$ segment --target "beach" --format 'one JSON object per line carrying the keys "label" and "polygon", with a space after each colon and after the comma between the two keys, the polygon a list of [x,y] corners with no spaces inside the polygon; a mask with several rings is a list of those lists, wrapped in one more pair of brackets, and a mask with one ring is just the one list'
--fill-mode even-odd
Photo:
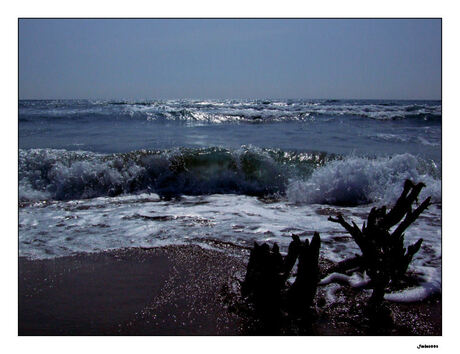
{"label": "beach", "polygon": [[220,252],[205,251],[197,247],[167,247],[169,248],[134,249],[58,258],[53,260],[31,261],[20,259],[19,268],[19,335],[224,335],[239,334],[238,321],[225,308],[218,295],[222,287],[238,271],[242,271],[243,265],[238,259],[226,256]]}
{"label": "beach", "polygon": [[[221,250],[206,249],[196,246],[176,246],[147,248],[133,248],[40,260],[19,259],[19,335],[179,335],[265,335],[255,331],[249,318],[233,308],[238,301],[238,279],[243,279],[249,250],[226,245],[220,245]],[[442,335],[441,311],[442,305],[440,293],[415,303],[389,303],[394,319],[394,327],[383,329],[370,326],[363,313],[368,294],[342,286],[334,295],[339,298],[332,304],[327,303],[325,288],[320,286],[314,304],[316,315],[309,333],[299,333],[298,329],[282,328],[279,334],[332,335]],[[322,260],[320,264],[324,273],[330,262]]]}
{"label": "beach", "polygon": [[[321,280],[314,302],[314,320],[308,328],[285,325],[276,334],[285,335],[441,335],[442,253],[442,218],[441,101],[420,100],[252,99],[76,100],[19,100],[18,202],[19,290],[19,334],[29,335],[266,335],[246,312],[239,286],[245,275],[250,250],[255,242],[278,246],[282,255],[286,254],[293,235],[310,240],[317,231],[320,235]],[[430,197],[430,205],[404,233],[403,248],[424,240],[406,270],[412,282],[402,289],[387,289],[386,302],[393,315],[393,325],[385,328],[368,322],[364,310],[371,291],[356,286],[370,281],[364,272],[351,271],[330,282],[328,271],[333,265],[362,253],[361,249],[345,229],[328,218],[339,216],[361,228],[373,208],[393,207],[400,196],[407,179],[424,185],[419,196],[420,202]]]}
{"label": "beach", "polygon": [[[294,18],[162,18],[64,19],[18,18],[17,186],[18,328],[19,336],[394,336],[415,336],[414,341],[443,334],[443,287],[443,191],[442,18]],[[438,343],[424,341],[417,348],[438,347]],[[151,350],[162,351],[155,343]]]}

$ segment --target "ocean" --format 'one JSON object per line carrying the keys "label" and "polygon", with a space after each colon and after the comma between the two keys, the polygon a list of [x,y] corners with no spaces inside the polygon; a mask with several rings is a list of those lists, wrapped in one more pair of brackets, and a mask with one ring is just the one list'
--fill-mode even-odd
{"label": "ocean", "polygon": [[[192,243],[222,250],[221,244],[249,247],[255,242],[278,243],[282,251],[286,251],[293,233],[310,239],[317,230],[322,238],[321,256],[335,262],[360,254],[359,248],[341,226],[328,220],[328,216],[342,213],[346,220],[362,225],[372,207],[384,205],[392,206],[400,194],[406,179],[424,183],[420,201],[431,195],[433,203],[405,233],[405,246],[423,237],[423,244],[409,269],[421,279],[419,285],[400,294],[387,294],[387,300],[412,301],[441,290],[441,140],[442,118],[441,101],[363,100],[227,100],[19,100],[19,256],[35,259],[49,258],[128,247],[149,247]],[[358,274],[349,281],[357,282]]]}

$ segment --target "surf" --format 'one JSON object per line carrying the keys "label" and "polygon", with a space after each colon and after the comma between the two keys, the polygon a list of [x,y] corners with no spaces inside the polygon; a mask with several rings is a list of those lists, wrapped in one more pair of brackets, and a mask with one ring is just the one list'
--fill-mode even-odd
{"label": "surf", "polygon": [[427,186],[425,193],[432,195],[434,201],[441,201],[441,184],[440,167],[433,162],[418,158],[410,154],[402,154],[386,157],[344,156],[322,152],[301,152],[259,148],[252,146],[243,146],[237,149],[213,148],[182,148],[166,150],[140,150],[127,153],[103,154],[86,151],[72,151],[52,149],[19,149],[19,201],[87,199],[146,193],[155,193],[166,200],[186,195],[236,194],[251,196],[283,198],[293,203],[305,204],[359,205],[392,200],[406,178],[424,182]]}

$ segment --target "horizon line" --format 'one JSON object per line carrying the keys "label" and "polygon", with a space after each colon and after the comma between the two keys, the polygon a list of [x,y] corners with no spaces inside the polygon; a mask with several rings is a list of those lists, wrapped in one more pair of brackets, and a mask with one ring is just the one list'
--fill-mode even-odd
{"label": "horizon line", "polygon": [[104,100],[108,101],[121,100],[136,100],[140,101],[145,100],[339,100],[381,100],[404,101],[442,101],[442,98],[338,98],[334,97],[322,98],[315,98],[299,97],[295,98],[263,97],[241,98],[243,97],[222,97],[218,98],[202,97],[157,97],[147,98],[143,97],[133,98],[120,97],[112,98],[90,97],[82,98],[77,98],[18,98],[19,101],[24,100]]}

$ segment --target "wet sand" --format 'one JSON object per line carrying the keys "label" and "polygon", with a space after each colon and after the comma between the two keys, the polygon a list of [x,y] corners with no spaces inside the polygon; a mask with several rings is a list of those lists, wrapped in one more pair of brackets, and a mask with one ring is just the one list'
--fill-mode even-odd
{"label": "wet sand", "polygon": [[19,335],[230,335],[239,333],[238,318],[228,312],[219,297],[219,291],[235,272],[244,270],[243,261],[216,251],[206,251],[196,246],[143,249],[133,249],[65,257],[49,260],[32,261],[21,258],[19,262]]}
{"label": "wet sand", "polygon": [[[254,334],[248,326],[250,322],[237,311],[231,311],[232,307],[228,297],[238,292],[238,280],[244,277],[247,252],[241,249],[228,249],[224,252],[205,249],[195,246],[172,246],[148,249],[128,249],[43,260],[19,259],[19,335],[237,335]],[[437,295],[422,302],[410,304],[389,304],[396,325],[386,329],[373,328],[365,321],[362,310],[367,298],[365,294],[344,287],[336,293],[340,300],[331,305],[324,305],[321,300],[323,293],[319,287],[316,302],[317,316],[311,334],[316,335],[441,335],[441,297]],[[289,331],[280,334],[297,334]]]}

